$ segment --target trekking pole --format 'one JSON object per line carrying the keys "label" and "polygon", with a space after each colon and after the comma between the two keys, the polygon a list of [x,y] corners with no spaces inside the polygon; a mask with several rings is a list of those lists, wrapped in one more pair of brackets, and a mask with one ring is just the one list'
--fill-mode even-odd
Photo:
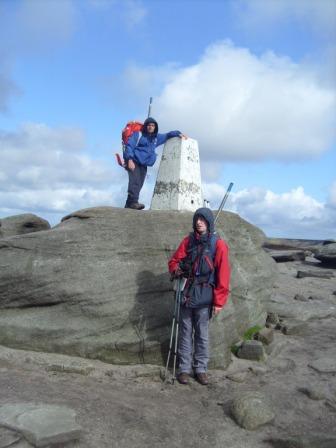
{"label": "trekking pole", "polygon": [[218,220],[220,213],[222,210],[225,204],[231,190],[233,186],[233,182],[230,182],[229,186],[226,192],[218,210],[216,216],[214,220],[214,224],[216,224],[217,219]]}
{"label": "trekking pole", "polygon": [[176,324],[175,341],[174,355],[173,370],[173,376],[172,381],[173,385],[176,378],[176,362],[177,358],[178,342],[179,328],[180,310],[180,306],[182,291],[181,284],[182,286],[182,281],[183,280],[179,279],[179,293],[177,303],[178,301],[177,308],[177,320]]}
{"label": "trekking pole", "polygon": [[148,117],[152,116],[151,115],[152,101],[152,99],[154,98],[150,97],[149,104],[148,113]]}
{"label": "trekking pole", "polygon": [[[176,333],[176,328],[175,326],[177,319],[177,315],[179,315],[180,294],[181,292],[181,283],[180,279],[178,279],[177,284],[177,289],[175,295],[175,300],[174,313],[172,323],[171,331],[169,348],[166,365],[165,373],[164,377],[166,381],[167,376],[168,368],[173,344],[174,332]],[[175,340],[176,338],[176,334],[175,335]]]}

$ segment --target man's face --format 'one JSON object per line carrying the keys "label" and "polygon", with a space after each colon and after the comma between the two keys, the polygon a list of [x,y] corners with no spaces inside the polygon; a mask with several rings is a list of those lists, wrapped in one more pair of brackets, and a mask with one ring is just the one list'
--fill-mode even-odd
{"label": "man's face", "polygon": [[200,234],[205,234],[207,231],[207,222],[203,217],[199,216],[196,221],[196,231]]}
{"label": "man's face", "polygon": [[147,123],[146,130],[147,128],[147,133],[151,134],[154,133],[155,129],[155,124],[153,123],[149,123],[148,125]]}

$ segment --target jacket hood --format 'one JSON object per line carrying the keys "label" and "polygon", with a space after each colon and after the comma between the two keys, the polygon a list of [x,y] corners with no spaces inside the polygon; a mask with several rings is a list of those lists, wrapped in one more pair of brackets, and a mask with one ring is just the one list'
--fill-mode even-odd
{"label": "jacket hood", "polygon": [[148,135],[146,128],[149,123],[153,123],[155,124],[155,128],[154,135],[157,135],[159,130],[157,121],[153,118],[151,117],[149,117],[144,121],[142,133]]}
{"label": "jacket hood", "polygon": [[198,217],[200,216],[205,219],[208,224],[208,229],[210,233],[214,233],[214,217],[212,211],[208,208],[200,208],[195,211],[193,218],[193,228],[195,232],[196,230],[196,222]]}

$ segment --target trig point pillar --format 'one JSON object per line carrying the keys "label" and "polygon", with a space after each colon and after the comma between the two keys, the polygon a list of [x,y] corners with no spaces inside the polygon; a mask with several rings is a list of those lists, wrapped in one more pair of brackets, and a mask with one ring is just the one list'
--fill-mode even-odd
{"label": "trig point pillar", "polygon": [[177,210],[194,211],[203,205],[201,189],[201,180],[198,144],[196,140],[188,138],[189,139],[172,138],[167,141],[164,147],[152,200],[150,208],[158,210]]}

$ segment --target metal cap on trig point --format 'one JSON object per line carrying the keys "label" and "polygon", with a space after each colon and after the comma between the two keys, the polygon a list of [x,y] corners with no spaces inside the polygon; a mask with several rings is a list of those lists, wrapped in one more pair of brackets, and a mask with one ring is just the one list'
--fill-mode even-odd
{"label": "metal cap on trig point", "polygon": [[198,144],[196,140],[188,138],[189,139],[172,138],[167,141],[164,147],[150,209],[165,210],[180,210],[193,211],[202,206],[201,180]]}

